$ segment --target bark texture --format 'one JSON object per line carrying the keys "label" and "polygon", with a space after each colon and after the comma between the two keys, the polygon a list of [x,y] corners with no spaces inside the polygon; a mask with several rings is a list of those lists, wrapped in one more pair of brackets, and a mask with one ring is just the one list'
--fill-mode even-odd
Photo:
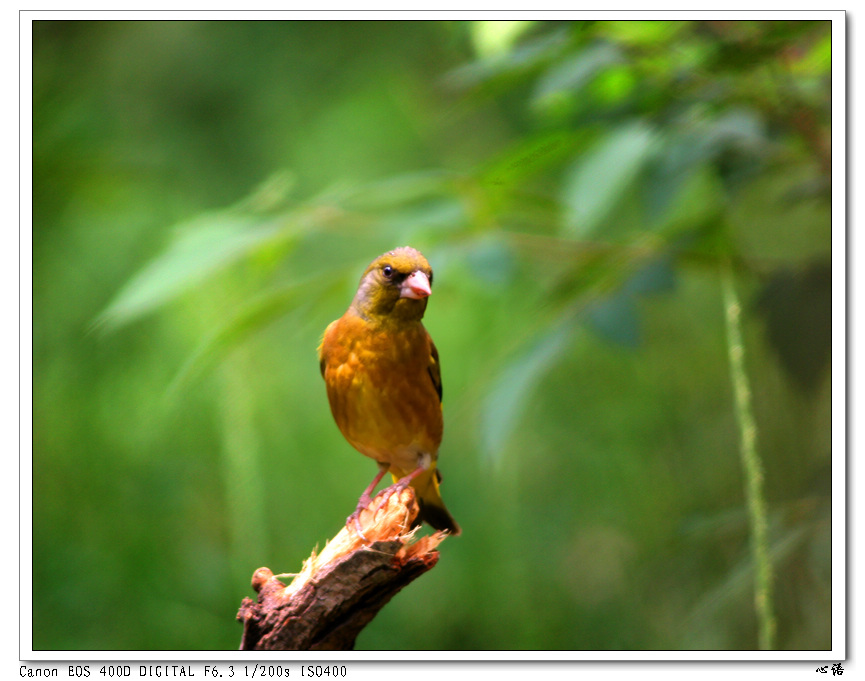
{"label": "bark texture", "polygon": [[258,595],[257,602],[247,597],[243,600],[237,618],[244,626],[240,650],[352,650],[358,634],[393,596],[415,579],[435,566],[439,557],[436,547],[447,535],[440,532],[415,540],[416,530],[410,529],[419,511],[413,490],[408,488],[386,498],[381,494],[361,513],[360,522],[365,541],[356,531],[353,523],[340,531],[318,555],[314,552],[304,563],[303,568],[286,587],[266,566],[255,570],[251,584]]}

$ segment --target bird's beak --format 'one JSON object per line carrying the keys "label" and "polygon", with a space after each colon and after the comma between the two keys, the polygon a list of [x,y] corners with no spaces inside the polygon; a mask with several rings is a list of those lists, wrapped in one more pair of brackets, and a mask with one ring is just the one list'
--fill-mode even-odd
{"label": "bird's beak", "polygon": [[419,270],[414,272],[404,280],[401,286],[400,298],[422,299],[431,295],[431,288],[429,280],[426,274]]}

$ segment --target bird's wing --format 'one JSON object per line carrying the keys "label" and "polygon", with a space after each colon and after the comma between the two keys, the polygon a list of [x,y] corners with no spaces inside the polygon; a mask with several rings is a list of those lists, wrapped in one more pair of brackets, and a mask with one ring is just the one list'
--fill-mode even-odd
{"label": "bird's wing", "polygon": [[428,333],[427,334],[427,338],[429,339],[430,351],[430,361],[428,371],[440,401],[442,400],[443,393],[439,355],[435,345]]}
{"label": "bird's wing", "polygon": [[323,335],[322,336],[322,340],[319,346],[318,350],[321,373],[324,377],[327,358],[326,357],[326,351],[325,344],[329,333],[331,329],[340,320],[335,320],[327,326]]}

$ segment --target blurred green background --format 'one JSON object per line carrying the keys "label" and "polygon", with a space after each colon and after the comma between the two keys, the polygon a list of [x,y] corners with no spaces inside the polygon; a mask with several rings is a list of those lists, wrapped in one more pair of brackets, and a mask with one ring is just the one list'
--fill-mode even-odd
{"label": "blurred green background", "polygon": [[722,282],[732,277],[741,310],[745,367],[763,470],[776,648],[817,650],[831,648],[830,430],[830,23],[826,21],[641,22],[35,21],[33,30],[33,649],[237,649],[242,630],[234,618],[256,567],[295,573],[312,550],[338,531],[376,467],[349,447],[332,422],[315,352],[321,332],[346,309],[364,266],[382,251],[407,243],[423,251],[435,269],[436,286],[425,321],[441,353],[444,384],[443,496],[465,533],[443,543],[438,567],[396,596],[358,638],[359,649],[753,649],[759,646],[752,541],[730,365]]}

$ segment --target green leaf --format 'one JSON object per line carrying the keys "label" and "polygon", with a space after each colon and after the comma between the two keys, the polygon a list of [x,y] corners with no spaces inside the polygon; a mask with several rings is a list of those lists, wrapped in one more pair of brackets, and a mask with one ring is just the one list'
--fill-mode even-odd
{"label": "green leaf", "polygon": [[606,340],[631,348],[639,347],[640,341],[640,322],[634,297],[625,291],[620,291],[613,295],[593,301],[586,308],[586,322],[594,331]]}
{"label": "green leaf", "polygon": [[481,172],[479,176],[480,183],[491,191],[498,191],[512,197],[515,188],[532,176],[559,166],[572,154],[580,138],[569,131],[553,131],[524,137],[491,160]]}
{"label": "green leaf", "polygon": [[484,238],[463,248],[468,268],[484,287],[498,288],[507,286],[513,279],[516,268],[514,254],[510,248],[500,240],[493,238]]}
{"label": "green leaf", "polygon": [[250,301],[234,316],[202,341],[178,372],[168,389],[167,396],[173,397],[251,337],[290,312],[302,314],[307,310],[315,307],[319,299],[344,288],[347,276],[341,277],[326,272],[316,277],[270,290]]}
{"label": "green leaf", "polygon": [[666,43],[670,41],[687,26],[687,22],[679,21],[652,20],[607,21],[602,24],[605,33],[624,45],[653,48]]}
{"label": "green leaf", "polygon": [[439,233],[461,229],[466,223],[467,219],[463,203],[452,197],[443,197],[405,205],[380,217],[377,221],[377,229],[397,233],[402,233],[404,238],[416,238],[414,235],[423,230],[431,230]]}
{"label": "green leaf", "polygon": [[569,32],[563,29],[528,40],[506,52],[494,54],[466,64],[449,72],[446,77],[447,84],[456,89],[471,89],[502,78],[515,77],[529,72],[556,57],[569,41]]}
{"label": "green leaf", "polygon": [[564,182],[562,201],[566,208],[565,228],[569,235],[576,238],[586,237],[593,232],[630,187],[644,165],[652,156],[657,146],[657,135],[647,124],[638,121],[620,127],[608,135],[584,156],[574,164]]}
{"label": "green leaf", "polygon": [[496,467],[500,464],[509,439],[533,390],[545,373],[567,347],[573,333],[574,325],[572,318],[568,318],[542,336],[502,372],[484,401],[481,416],[481,429],[482,449],[486,458]]}
{"label": "green leaf", "polygon": [[532,105],[543,106],[546,100],[562,92],[575,93],[579,91],[604,69],[623,60],[622,52],[614,45],[607,42],[601,42],[587,47],[576,54],[553,64],[550,69],[539,78],[534,92]]}
{"label": "green leaf", "polygon": [[281,220],[244,216],[224,212],[200,217],[179,228],[180,236],[160,255],[148,264],[128,281],[97,319],[97,325],[113,328],[122,326],[152,311],[190,288],[218,270],[246,255],[252,250],[268,242],[281,232],[285,223]]}
{"label": "green leaf", "polygon": [[710,121],[704,126],[702,143],[709,148],[709,153],[717,153],[732,147],[737,150],[754,152],[759,151],[766,143],[765,125],[757,112],[743,107],[730,110]]}
{"label": "green leaf", "polygon": [[409,172],[369,182],[355,189],[354,193],[342,199],[342,205],[349,210],[382,210],[401,207],[409,203],[447,196],[453,192],[454,174],[442,169],[428,169],[413,172]]}
{"label": "green leaf", "polygon": [[605,107],[622,106],[625,100],[633,94],[640,82],[639,77],[630,65],[619,64],[609,66],[596,76],[590,86],[590,96],[592,100]]}
{"label": "green leaf", "polygon": [[628,294],[638,296],[670,292],[675,288],[676,280],[676,272],[673,257],[668,253],[661,253],[660,255],[647,261],[624,283],[623,290]]}
{"label": "green leaf", "polygon": [[472,41],[478,54],[485,57],[506,53],[512,49],[521,36],[530,30],[537,22],[533,20],[525,20],[509,21],[498,20],[494,21],[476,21],[471,24]]}
{"label": "green leaf", "polygon": [[664,151],[647,166],[646,180],[643,184],[643,198],[650,222],[663,223],[674,201],[699,165],[707,163],[710,159],[710,150],[702,142],[704,132],[687,129],[673,132],[666,141]]}
{"label": "green leaf", "polygon": [[715,218],[724,208],[724,189],[714,164],[693,165],[689,170],[674,174],[657,174],[644,186],[644,198],[647,210],[647,216],[653,229],[669,238],[676,234],[701,229]]}

